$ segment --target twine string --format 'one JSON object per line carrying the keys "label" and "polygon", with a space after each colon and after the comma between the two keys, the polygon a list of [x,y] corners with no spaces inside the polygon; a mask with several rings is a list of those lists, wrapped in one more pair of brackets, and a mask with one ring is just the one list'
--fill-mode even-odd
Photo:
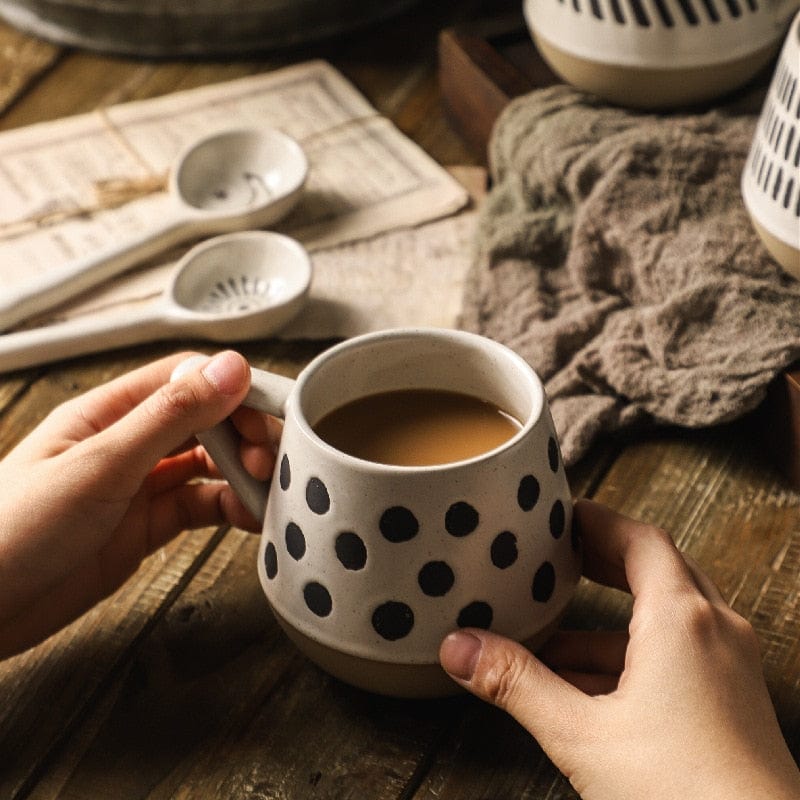
{"label": "twine string", "polygon": [[[72,220],[89,219],[101,212],[112,210],[148,196],[166,191],[168,184],[168,172],[157,172],[111,119],[106,108],[101,108],[96,111],[105,128],[145,172],[143,176],[122,176],[94,180],[92,184],[93,196],[91,201],[81,204],[73,198],[52,199],[20,218],[0,223],[0,240],[8,240]],[[378,111],[352,118],[308,135],[299,140],[301,144],[308,145],[322,138],[382,117]]]}
{"label": "twine string", "polygon": [[101,212],[115,209],[134,201],[167,190],[168,173],[158,173],[109,117],[107,109],[103,108],[96,112],[107,130],[144,171],[145,175],[127,177],[123,176],[94,180],[92,184],[93,196],[90,202],[81,204],[73,198],[47,200],[43,205],[20,218],[0,223],[0,240],[8,240],[71,220],[88,219]]}

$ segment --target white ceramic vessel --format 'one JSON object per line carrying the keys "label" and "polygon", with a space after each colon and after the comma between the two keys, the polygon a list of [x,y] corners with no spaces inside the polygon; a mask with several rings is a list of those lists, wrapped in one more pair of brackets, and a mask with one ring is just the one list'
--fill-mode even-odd
{"label": "white ceramic vessel", "polygon": [[667,108],[698,103],[722,95],[744,84],[773,58],[799,0],[523,0],[527,24],[542,55],[567,82],[619,104],[637,108]]}
{"label": "white ceramic vessel", "polygon": [[741,186],[743,198],[756,230],[770,253],[787,272],[800,280],[800,12],[795,18],[785,42],[765,100],[742,177]]}
{"label": "white ceramic vessel", "polygon": [[[321,354],[295,381],[255,370],[248,404],[286,419],[271,491],[251,480],[239,465],[237,445],[228,428],[218,428],[199,437],[221,469],[256,515],[265,515],[257,569],[269,603],[286,632],[310,658],[340,679],[373,691],[398,696],[434,696],[457,690],[438,664],[438,649],[446,634],[461,626],[486,627],[534,646],[553,631],[571,597],[580,575],[580,547],[571,530],[571,498],[544,392],[537,376],[520,357],[496,342],[464,332],[408,328],[353,338]],[[466,393],[492,403],[520,420],[523,428],[501,447],[469,460],[427,467],[403,467],[369,462],[340,452],[316,436],[312,426],[328,412],[364,395],[407,388],[441,389]]]}

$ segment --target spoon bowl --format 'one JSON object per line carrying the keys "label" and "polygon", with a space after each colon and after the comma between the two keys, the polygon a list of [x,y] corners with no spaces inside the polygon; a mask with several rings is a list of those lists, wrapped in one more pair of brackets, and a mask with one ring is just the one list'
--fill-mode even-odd
{"label": "spoon bowl", "polygon": [[297,314],[307,298],[312,274],[310,259],[302,246],[291,238],[272,232],[248,231],[219,236],[197,246],[184,257],[176,271],[166,295],[170,318],[173,324],[192,331],[195,335],[216,341],[239,341],[260,338],[282,327]]}
{"label": "spoon bowl", "polygon": [[295,141],[276,130],[251,130],[245,129],[224,132],[192,144],[179,157],[171,174],[170,193],[199,214],[207,214],[220,221],[226,220],[249,227],[262,227],[280,220],[295,203],[303,187],[308,170],[305,154]]}

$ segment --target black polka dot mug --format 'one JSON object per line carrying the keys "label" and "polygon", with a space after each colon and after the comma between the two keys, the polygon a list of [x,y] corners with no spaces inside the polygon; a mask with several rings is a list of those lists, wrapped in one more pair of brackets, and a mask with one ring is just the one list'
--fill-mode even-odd
{"label": "black polka dot mug", "polygon": [[[350,339],[322,353],[294,380],[254,369],[247,405],[285,419],[274,479],[268,488],[254,481],[242,468],[232,427],[228,422],[199,437],[223,473],[254,513],[265,518],[257,564],[260,580],[275,617],[300,650],[328,672],[349,683],[378,693],[404,697],[434,697],[458,691],[437,663],[442,638],[457,627],[485,627],[536,647],[555,629],[580,577],[580,545],[571,531],[572,504],[556,437],[541,381],[525,361],[505,346],[475,334],[441,329],[393,329]],[[313,427],[328,412],[364,395],[410,389],[433,389],[470,395],[496,405],[521,423],[511,439],[489,451],[461,461],[418,467],[369,462],[336,449],[316,435]]]}

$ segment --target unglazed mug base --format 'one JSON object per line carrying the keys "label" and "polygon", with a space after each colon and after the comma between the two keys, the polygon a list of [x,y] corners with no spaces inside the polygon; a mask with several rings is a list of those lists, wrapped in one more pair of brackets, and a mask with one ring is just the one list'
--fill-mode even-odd
{"label": "unglazed mug base", "polygon": [[782,266],[784,270],[800,281],[800,250],[791,246],[772,234],[752,216],[751,220],[756,231],[770,255]]}
{"label": "unglazed mug base", "polygon": [[[315,641],[295,628],[272,608],[272,612],[280,626],[298,650],[323,670],[344,682],[357,688],[386,696],[407,699],[431,699],[452,696],[464,691],[442,668],[439,663],[423,664],[410,664],[383,662],[347,654]],[[563,613],[521,644],[532,652],[538,650],[558,629]]]}
{"label": "unglazed mug base", "polygon": [[662,69],[615,65],[576,56],[565,51],[533,33],[534,41],[540,53],[556,73],[578,89],[595,94],[621,106],[647,110],[688,106],[721,96],[744,84],[772,59],[778,51],[780,44],[770,45],[744,57],[714,65],[671,69]]}

